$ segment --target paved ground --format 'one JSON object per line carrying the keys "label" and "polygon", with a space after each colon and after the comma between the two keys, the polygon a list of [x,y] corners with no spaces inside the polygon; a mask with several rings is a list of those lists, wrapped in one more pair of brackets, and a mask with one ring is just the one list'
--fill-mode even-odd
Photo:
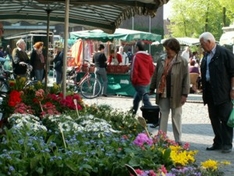
{"label": "paved ground", "polygon": [[[225,172],[225,176],[234,176],[234,156],[233,158],[234,150],[232,153],[226,154],[221,153],[221,151],[205,151],[206,147],[211,145],[213,142],[213,133],[208,116],[207,107],[202,104],[201,95],[197,94],[190,94],[188,98],[188,102],[183,106],[183,113],[182,118],[183,130],[182,141],[190,143],[191,147],[189,148],[192,150],[197,150],[199,151],[196,158],[197,160],[197,164],[208,159],[212,159],[220,161],[230,161],[231,165],[225,167],[221,170]],[[108,97],[99,97],[95,99],[91,100],[85,99],[84,101],[88,104],[107,104],[111,106],[116,109],[123,111],[129,110],[132,105],[132,98],[128,97],[114,96]],[[168,130],[168,136],[174,140],[172,132],[171,119],[169,119]],[[157,129],[148,128],[152,133],[156,133]],[[151,102],[154,103],[154,99],[155,98],[151,97]],[[137,114],[141,115],[140,109]]]}

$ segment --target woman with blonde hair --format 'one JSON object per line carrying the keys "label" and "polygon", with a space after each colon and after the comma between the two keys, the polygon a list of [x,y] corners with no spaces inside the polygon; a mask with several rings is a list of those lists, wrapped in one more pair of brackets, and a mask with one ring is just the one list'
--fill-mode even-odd
{"label": "woman with blonde hair", "polygon": [[43,42],[36,42],[33,47],[34,47],[30,58],[31,66],[32,64],[33,68],[31,76],[34,77],[35,77],[36,80],[41,81],[42,81],[44,77],[44,73],[45,69],[44,70],[45,64],[45,59],[42,51],[44,44]]}

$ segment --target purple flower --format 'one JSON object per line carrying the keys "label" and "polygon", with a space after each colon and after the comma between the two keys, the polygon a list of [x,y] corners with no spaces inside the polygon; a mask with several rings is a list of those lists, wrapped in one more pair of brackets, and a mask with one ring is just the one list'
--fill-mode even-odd
{"label": "purple flower", "polygon": [[147,144],[150,146],[153,144],[153,140],[148,137],[145,133],[139,133],[135,140],[134,139],[134,144],[141,147],[146,143]]}

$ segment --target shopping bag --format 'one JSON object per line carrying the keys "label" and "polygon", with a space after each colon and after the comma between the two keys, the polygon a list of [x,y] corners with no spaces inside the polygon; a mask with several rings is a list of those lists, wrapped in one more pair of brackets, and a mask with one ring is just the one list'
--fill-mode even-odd
{"label": "shopping bag", "polygon": [[227,120],[227,125],[230,127],[234,127],[234,100],[232,100],[233,108],[229,117],[228,122]]}

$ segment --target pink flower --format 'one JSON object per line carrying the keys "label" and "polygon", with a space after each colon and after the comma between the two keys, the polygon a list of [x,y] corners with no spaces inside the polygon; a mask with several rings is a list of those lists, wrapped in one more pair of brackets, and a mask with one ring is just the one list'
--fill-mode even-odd
{"label": "pink flower", "polygon": [[137,174],[141,174],[145,172],[139,169],[135,169],[135,171]]}
{"label": "pink flower", "polygon": [[165,175],[167,172],[167,170],[165,166],[163,164],[160,169],[159,167],[159,171],[164,173]]}
{"label": "pink flower", "polygon": [[190,144],[189,143],[185,143],[183,147],[183,149],[188,150],[189,150],[190,146]]}
{"label": "pink flower", "polygon": [[35,94],[36,98],[40,99],[38,100],[41,101],[44,99],[44,94],[45,94],[43,89],[40,89],[36,91]]}
{"label": "pink flower", "polygon": [[14,111],[14,113],[27,114],[34,114],[34,112],[31,107],[32,106],[28,106],[23,103],[20,103],[16,105]]}
{"label": "pink flower", "polygon": [[140,147],[144,147],[143,146],[145,143],[149,145],[150,147],[153,143],[153,140],[148,137],[145,133],[139,133],[135,140],[134,139],[134,144]]}

